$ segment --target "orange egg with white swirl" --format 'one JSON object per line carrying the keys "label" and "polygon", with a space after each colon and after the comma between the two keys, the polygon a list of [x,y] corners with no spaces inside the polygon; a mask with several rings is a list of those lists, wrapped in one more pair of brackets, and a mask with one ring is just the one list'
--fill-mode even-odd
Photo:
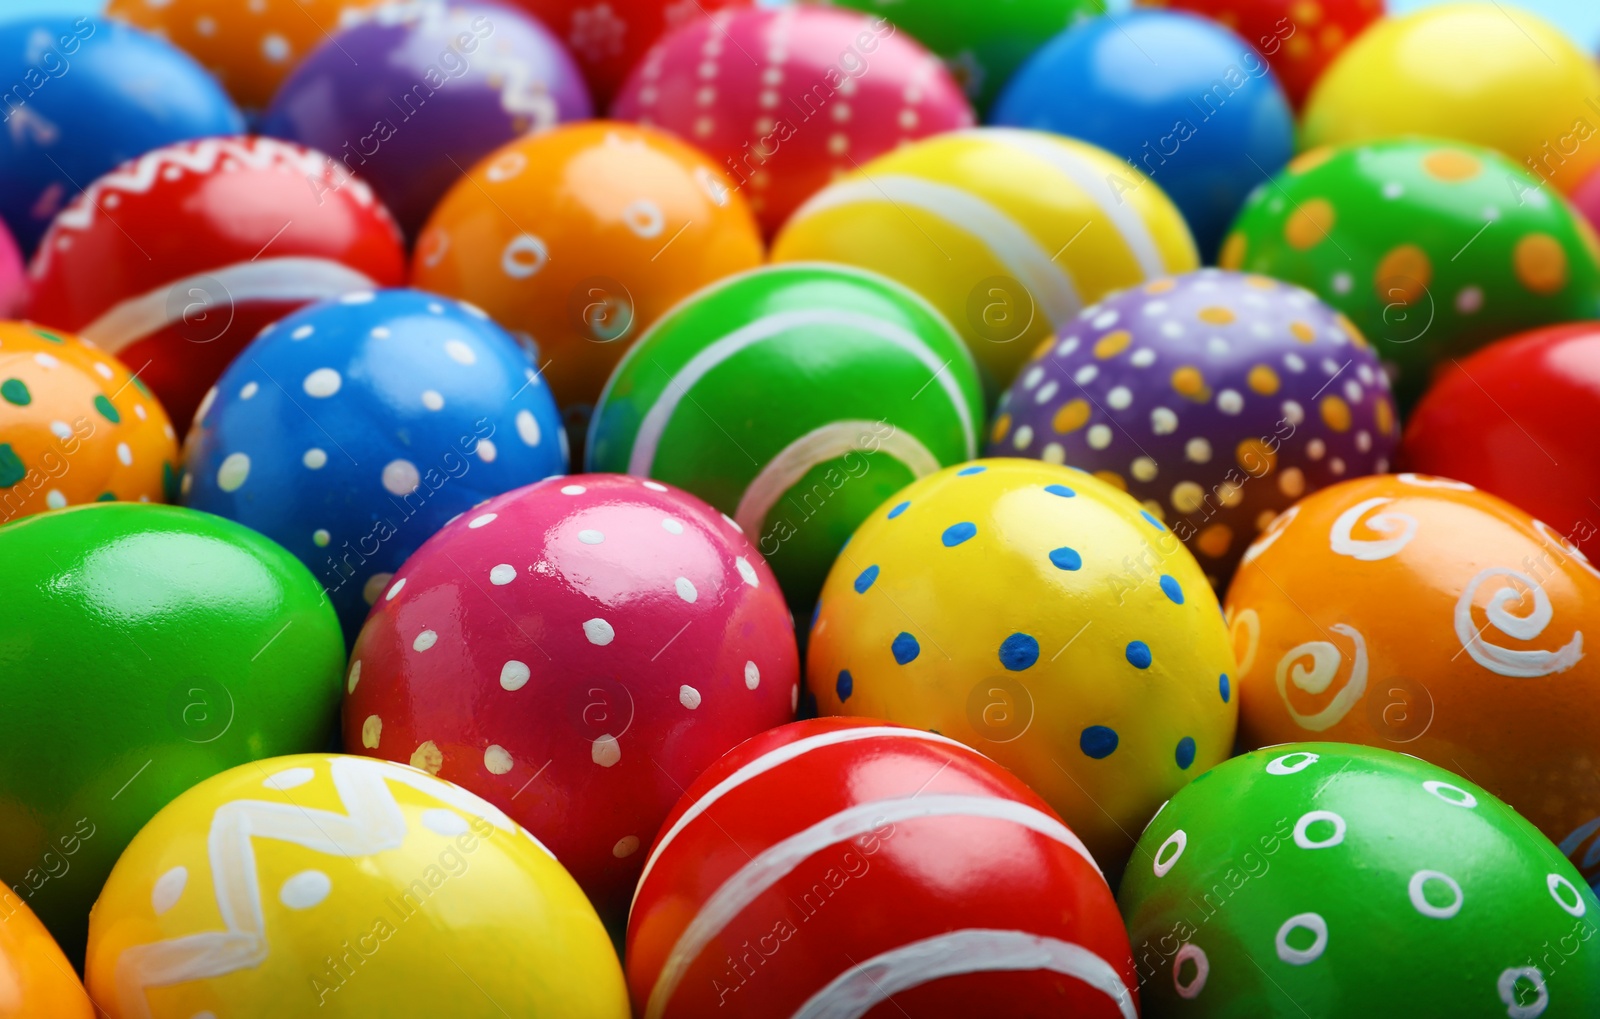
{"label": "orange egg with white swirl", "polygon": [[1226,612],[1240,665],[1240,745],[1245,748],[1310,739],[1355,742],[1409,753],[1459,773],[1502,797],[1558,844],[1592,883],[1600,883],[1600,741],[1600,572],[1569,539],[1507,502],[1458,481],[1402,473],[1358,479],[1315,493],[1279,516],[1247,551],[1227,595]]}

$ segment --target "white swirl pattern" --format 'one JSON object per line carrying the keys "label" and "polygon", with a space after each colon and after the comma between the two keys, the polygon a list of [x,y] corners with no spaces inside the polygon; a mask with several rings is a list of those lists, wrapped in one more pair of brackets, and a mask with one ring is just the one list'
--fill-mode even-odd
{"label": "white swirl pattern", "polygon": [[[1323,709],[1311,714],[1303,714],[1292,704],[1287,687],[1290,680],[1300,690],[1313,695],[1323,694],[1338,674],[1344,654],[1330,641],[1310,641],[1292,648],[1280,660],[1276,669],[1277,690],[1291,718],[1301,728],[1316,732],[1325,731],[1343,719],[1364,694],[1367,686],[1368,659],[1365,640],[1358,630],[1345,624],[1333,624],[1332,630],[1350,638],[1354,646],[1354,658],[1348,682]],[[1311,660],[1309,668],[1299,661],[1308,656]]]}
{"label": "white swirl pattern", "polygon": [[[1583,657],[1581,631],[1575,631],[1570,641],[1555,651],[1539,649],[1511,649],[1483,640],[1482,633],[1490,627],[1517,640],[1530,641],[1540,636],[1553,620],[1553,607],[1543,587],[1526,574],[1508,567],[1491,567],[1480,572],[1467,585],[1455,607],[1454,622],[1457,635],[1466,651],[1478,664],[1500,675],[1521,678],[1535,678],[1562,672],[1572,667]],[[1485,610],[1488,621],[1482,631],[1475,625],[1472,612],[1475,595],[1484,583],[1498,577],[1521,583],[1527,593],[1507,582],[1493,593]],[[1525,616],[1514,615],[1507,609],[1508,603],[1524,601],[1530,595],[1533,600],[1533,610]]]}
{"label": "white swirl pattern", "polygon": [[1333,552],[1367,562],[1381,560],[1395,555],[1409,543],[1417,532],[1418,523],[1415,517],[1399,512],[1376,513],[1364,521],[1368,529],[1391,536],[1380,539],[1358,539],[1353,536],[1353,528],[1367,513],[1394,501],[1386,497],[1375,497],[1361,502],[1342,513],[1335,522],[1330,533],[1330,545]]}
{"label": "white swirl pattern", "polygon": [[1300,512],[1300,506],[1296,504],[1274,518],[1245,551],[1241,558],[1241,565],[1250,564],[1275,543]]}

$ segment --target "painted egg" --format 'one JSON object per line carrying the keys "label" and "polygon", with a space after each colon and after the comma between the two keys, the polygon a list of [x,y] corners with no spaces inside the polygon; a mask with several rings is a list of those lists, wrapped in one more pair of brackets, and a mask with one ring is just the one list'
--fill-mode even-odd
{"label": "painted egg", "polygon": [[413,285],[473,301],[536,345],[541,372],[567,416],[574,439],[580,441],[605,380],[628,345],[683,297],[728,275],[756,267],[764,260],[761,233],[743,198],[707,156],[663,132],[616,122],[589,122],[519,139],[495,152],[454,185],[428,221],[413,260]]}
{"label": "painted egg", "polygon": [[16,317],[25,308],[28,298],[28,287],[23,260],[10,230],[0,220],[0,320]]}
{"label": "painted egg", "polygon": [[341,26],[341,20],[360,8],[369,7],[380,0],[252,0],[248,7],[237,0],[111,0],[107,8],[108,15],[163,36],[200,61],[243,109],[253,112],[263,109],[291,69]]}
{"label": "painted egg", "polygon": [[752,0],[583,0],[511,0],[517,5],[533,14],[557,33],[578,63],[598,106],[605,107],[650,45],[666,33],[723,9],[751,6]]}
{"label": "painted egg", "polygon": [[1600,126],[1600,70],[1593,57],[1555,26],[1523,9],[1483,3],[1452,3],[1380,20],[1358,38],[1329,67],[1305,106],[1301,142],[1305,148],[1409,135],[1459,140],[1497,150],[1525,171],[1567,193],[1600,162],[1600,143],[1590,143]]}
{"label": "painted egg", "polygon": [[906,142],[973,124],[974,114],[960,88],[934,56],[886,20],[827,8],[791,6],[774,9],[737,9],[690,20],[655,44],[625,82],[610,111],[616,118],[665,128],[706,152],[745,196],[770,236],[803,201],[834,178]]}
{"label": "painted egg", "polygon": [[203,403],[185,448],[184,504],[240,522],[274,539],[311,569],[339,614],[347,639],[354,641],[369,608],[388,587],[394,571],[441,526],[486,498],[567,470],[565,442],[553,401],[527,353],[478,309],[412,289],[354,293],[308,307],[268,327],[229,367]]}
{"label": "painted egg", "polygon": [[6,837],[0,840],[0,878],[26,899],[71,957],[81,957],[90,907],[123,847],[155,812],[189,786],[226,768],[273,754],[306,751],[325,745],[334,728],[344,651],[335,616],[309,573],[285,551],[253,531],[217,517],[173,507],[112,502],[39,515],[0,528],[0,599],[9,620],[0,630],[0,701],[8,717],[27,720],[0,742],[0,815],[6,816]]}
{"label": "painted egg", "polygon": [[175,482],[176,436],[161,405],[122,363],[75,336],[27,324],[0,322],[0,523],[71,504],[118,500],[163,502],[168,484]]}
{"label": "painted egg", "polygon": [[1211,21],[1187,13],[1138,9],[1113,18],[1094,18],[1066,31],[1037,52],[1008,84],[992,112],[993,123],[1051,131],[1092,143],[1127,161],[1105,181],[1122,201],[1150,179],[1164,189],[1189,223],[1203,257],[1213,258],[1228,225],[1253,186],[1281,168],[1293,154],[1294,122],[1289,104],[1268,63],[1249,43]]}
{"label": "painted egg", "polygon": [[1562,199],[1493,151],[1454,143],[1423,140],[1390,140],[1354,147],[1316,149],[1301,156],[1248,200],[1224,245],[1219,264],[1303,285],[1353,321],[1384,361],[1403,409],[1409,407],[1427,384],[1434,365],[1497,338],[1535,325],[1600,316],[1600,251],[1592,229]]}
{"label": "painted egg", "polygon": [[1526,513],[1463,482],[1415,474],[1355,479],[1314,494],[1280,516],[1246,553],[1226,600],[1239,665],[1240,745],[1254,747],[1312,737],[1398,749],[1480,782],[1557,842],[1592,883],[1600,876],[1600,777],[1591,765],[1600,718],[1600,666],[1585,651],[1585,628],[1593,641],[1600,573],[1558,534]]}
{"label": "painted egg", "polygon": [[1268,61],[1294,108],[1301,107],[1311,89],[1333,59],[1370,24],[1384,16],[1384,0],[1316,0],[1310,4],[1301,0],[1138,0],[1142,5],[1188,11],[1211,18],[1239,35]]}
{"label": "painted egg", "polygon": [[771,564],[798,619],[809,613],[836,552],[871,511],[910,481],[974,456],[984,410],[972,360],[945,320],[917,296],[885,278],[842,266],[797,264],[764,268],[715,284],[671,311],[629,349],[603,392],[590,430],[587,469],[656,478],[692,492],[735,520]]}
{"label": "painted egg", "polygon": [[1544,328],[1500,341],[1444,369],[1411,416],[1400,452],[1404,468],[1467,482],[1511,502],[1544,521],[1591,559],[1600,560],[1600,507],[1590,500],[1600,495],[1600,449],[1575,423],[1600,419],[1600,323],[1591,322]]}
{"label": "painted egg", "polygon": [[163,40],[110,19],[58,17],[12,19],[0,27],[0,78],[11,90],[0,94],[7,111],[4,131],[0,131],[0,178],[8,183],[0,193],[0,212],[25,254],[32,252],[56,213],[77,197],[81,188],[113,168],[154,148],[191,138],[242,131],[243,119],[220,86],[192,58]]}
{"label": "painted egg", "polygon": [[1135,496],[1193,551],[1214,587],[1222,588],[1257,531],[1304,494],[1353,476],[1386,471],[1398,440],[1397,422],[1385,373],[1356,328],[1306,290],[1263,277],[1206,269],[1121,292],[1086,310],[1045,342],[1000,402],[987,451],[994,456],[1024,455],[1080,468]]}
{"label": "painted egg", "polygon": [[[96,1019],[97,1014],[69,961],[23,899],[27,891],[0,890],[0,1016],[4,1019]],[[69,845],[77,836],[68,835]]]}
{"label": "painted egg", "polygon": [[1235,723],[1234,660],[1218,605],[1196,561],[1171,532],[1123,492],[1080,471],[1028,460],[990,459],[940,472],[902,489],[862,524],[829,573],[810,633],[807,680],[821,714],[884,718],[943,734],[980,749],[1036,789],[1084,840],[1114,881],[1133,849],[1133,836],[1175,790],[1231,752]]}
{"label": "painted egg", "polygon": [[699,500],[661,484],[613,475],[579,475],[545,481],[492,499],[441,530],[401,568],[361,632],[348,672],[344,710],[345,745],[456,781],[500,806],[551,846],[606,917],[620,921],[642,865],[641,846],[647,845],[683,788],[720,755],[754,734],[792,719],[798,697],[798,663],[792,627],[774,577],[737,528]]}
{"label": "painted egg", "polygon": [[34,287],[29,318],[79,333],[129,364],[161,400],[180,430],[187,428],[205,392],[244,345],[263,327],[305,303],[345,293],[401,284],[405,273],[404,253],[392,220],[367,187],[321,153],[265,137],[207,138],[152,151],[96,180],[56,219],[29,268]]}
{"label": "painted egg", "polygon": [[214,776],[180,795],[141,831],[118,861],[92,916],[86,980],[96,1001],[112,1019],[188,1019],[210,1015],[263,1019],[293,1015],[345,1017],[446,1015],[466,1019],[534,1015],[598,1019],[627,1019],[624,976],[603,926],[571,877],[542,844],[495,807],[466,790],[412,768],[356,756],[304,754],[254,762]]}
{"label": "painted egg", "polygon": [[1084,845],[1035,793],[994,762],[941,735],[869,721],[816,718],[763,733],[720,759],[685,792],[652,848],[629,921],[627,960],[630,989],[641,1019],[712,1016],[860,1017],[888,1002],[907,1015],[937,1019],[982,1015],[1134,1018],[1139,1000],[1126,938],[1110,890]]}
{"label": "painted egg", "polygon": [[1148,1016],[1253,1016],[1265,1019],[1373,1015],[1489,1015],[1549,1019],[1590,1015],[1600,988],[1600,961],[1581,945],[1593,936],[1600,905],[1569,863],[1517,813],[1469,780],[1404,754],[1340,743],[1291,743],[1234,757],[1176,794],[1141,836],[1137,861],[1119,891]]}
{"label": "painted egg", "polygon": [[1193,269],[1198,263],[1193,241],[1179,213],[1157,186],[1141,187],[1120,195],[1107,181],[1125,165],[1095,146],[1039,132],[986,128],[943,135],[884,156],[823,190],[801,207],[773,243],[773,262],[821,260],[860,265],[899,281],[926,297],[956,326],[978,364],[986,393],[992,400],[1011,381],[1038,341],[1105,294],[1156,276]]}
{"label": "painted egg", "polygon": [[440,198],[479,159],[517,136],[592,115],[589,95],[570,56],[539,22],[498,4],[425,2],[393,4],[354,14],[351,25],[320,44],[286,80],[261,120],[260,131],[324,151],[369,184],[411,237]]}

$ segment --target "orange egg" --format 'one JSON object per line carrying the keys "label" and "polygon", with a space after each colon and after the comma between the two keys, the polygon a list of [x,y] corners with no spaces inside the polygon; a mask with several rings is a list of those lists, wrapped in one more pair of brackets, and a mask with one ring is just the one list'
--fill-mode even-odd
{"label": "orange egg", "polygon": [[176,437],[165,410],[124,364],[78,336],[25,323],[0,322],[0,524],[28,515],[73,504],[119,500],[162,501],[166,483],[175,477]]}
{"label": "orange egg", "polygon": [[1461,482],[1413,473],[1353,479],[1304,499],[1278,517],[1246,552],[1227,596],[1227,612],[1240,668],[1240,745],[1245,748],[1312,739],[1360,743],[1408,753],[1460,774],[1503,798],[1561,848],[1591,882],[1600,874],[1600,663],[1593,652],[1600,635],[1600,573],[1569,540],[1510,504]]}
{"label": "orange egg", "polygon": [[0,888],[0,1019],[93,1019],[95,1011],[70,963],[44,926],[19,895],[8,888]]}

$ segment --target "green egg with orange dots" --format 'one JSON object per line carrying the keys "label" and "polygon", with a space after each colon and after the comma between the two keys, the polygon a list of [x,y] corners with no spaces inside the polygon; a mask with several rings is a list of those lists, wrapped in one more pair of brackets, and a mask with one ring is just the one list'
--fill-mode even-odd
{"label": "green egg with orange dots", "polygon": [[1416,138],[1312,149],[1255,190],[1235,221],[1220,253],[1221,266],[1270,276],[1303,286],[1352,320],[1379,353],[1403,407],[1409,407],[1427,385],[1435,367],[1499,337],[1540,325],[1600,317],[1600,247],[1590,226],[1559,193],[1505,157],[1487,148],[1447,141]]}

